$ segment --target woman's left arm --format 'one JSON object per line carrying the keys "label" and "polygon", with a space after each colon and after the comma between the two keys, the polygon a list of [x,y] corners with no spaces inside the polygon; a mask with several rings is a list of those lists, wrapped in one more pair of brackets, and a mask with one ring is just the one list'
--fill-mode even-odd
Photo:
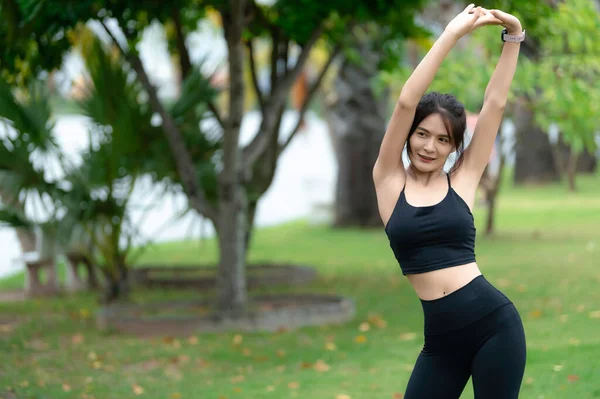
{"label": "woman's left arm", "polygon": [[[486,89],[482,108],[470,143],[464,153],[464,170],[469,176],[469,180],[474,179],[478,182],[489,160],[502,119],[510,88],[516,69],[520,47],[520,43],[505,42],[500,57]],[[516,17],[498,10],[489,10],[502,24],[508,31],[508,35],[520,35],[522,31],[521,23]]]}

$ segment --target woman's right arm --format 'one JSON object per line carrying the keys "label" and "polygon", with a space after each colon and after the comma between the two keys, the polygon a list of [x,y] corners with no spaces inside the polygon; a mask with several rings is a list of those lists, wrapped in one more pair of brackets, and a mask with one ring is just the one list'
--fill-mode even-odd
{"label": "woman's right arm", "polygon": [[403,171],[402,154],[414,117],[418,103],[429,87],[443,60],[459,39],[474,28],[476,22],[481,13],[481,9],[471,4],[449,23],[442,35],[438,38],[427,54],[418,65],[404,85],[398,99],[380,147],[379,153],[373,169],[373,177],[376,185],[391,176],[398,175],[398,171]]}

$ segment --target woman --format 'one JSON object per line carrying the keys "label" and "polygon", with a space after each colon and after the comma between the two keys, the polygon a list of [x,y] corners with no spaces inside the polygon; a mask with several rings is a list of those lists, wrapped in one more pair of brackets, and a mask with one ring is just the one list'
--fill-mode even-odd
{"label": "woman", "polygon": [[[517,17],[498,10],[487,10],[470,5],[452,20],[404,85],[382,142],[373,173],[379,210],[392,250],[421,301],[424,313],[424,328],[425,344],[417,360],[406,390],[405,399],[459,398],[470,376],[477,399],[517,398],[524,373],[526,354],[525,335],[519,314],[509,299],[486,280],[478,268],[474,255],[475,229],[471,211],[479,181],[490,157],[516,67],[520,45],[525,36]],[[444,58],[461,37],[483,25],[502,25],[503,51],[485,92],[484,101],[472,140],[467,149],[462,151],[466,119],[464,107],[453,96],[434,93],[425,94]],[[444,173],[444,165],[451,152],[457,152],[458,159],[449,173]],[[406,143],[411,166],[404,167],[401,154]]]}

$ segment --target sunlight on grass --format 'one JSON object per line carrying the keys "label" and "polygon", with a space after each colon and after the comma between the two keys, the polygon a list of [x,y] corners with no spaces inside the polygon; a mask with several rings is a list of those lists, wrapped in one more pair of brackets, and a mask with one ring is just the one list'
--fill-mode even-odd
{"label": "sunlight on grass", "polygon": [[[286,262],[314,266],[320,275],[311,285],[288,288],[289,292],[337,293],[354,299],[358,316],[346,325],[307,328],[292,332],[243,334],[234,333],[143,339],[123,335],[98,333],[94,328],[93,315],[97,305],[91,294],[0,305],[0,397],[11,391],[24,398],[216,398],[400,398],[422,344],[422,317],[420,304],[393,257],[383,230],[335,230],[301,221],[257,231],[250,256],[251,262]],[[477,237],[477,260],[486,277],[514,301],[521,314],[527,332],[528,358],[521,398],[600,398],[600,306],[600,177],[580,177],[580,193],[568,194],[563,186],[516,188],[506,186],[499,203],[496,237]],[[165,243],[148,250],[140,260],[140,264],[214,264],[218,258],[214,240]],[[140,290],[133,295],[140,301],[179,297],[206,297],[208,293]],[[22,275],[0,282],[2,288],[22,286]],[[483,231],[484,210],[474,211],[479,231]],[[462,398],[473,398],[469,384]],[[259,292],[277,292],[285,289],[274,287]]]}

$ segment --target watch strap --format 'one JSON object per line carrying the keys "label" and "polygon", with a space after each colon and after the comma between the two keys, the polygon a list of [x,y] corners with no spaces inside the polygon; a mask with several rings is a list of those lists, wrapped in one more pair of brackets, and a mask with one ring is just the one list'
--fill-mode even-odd
{"label": "watch strap", "polygon": [[525,39],[525,29],[521,34],[517,35],[509,35],[507,29],[503,29],[501,36],[502,41],[504,42],[519,43],[524,41]]}

